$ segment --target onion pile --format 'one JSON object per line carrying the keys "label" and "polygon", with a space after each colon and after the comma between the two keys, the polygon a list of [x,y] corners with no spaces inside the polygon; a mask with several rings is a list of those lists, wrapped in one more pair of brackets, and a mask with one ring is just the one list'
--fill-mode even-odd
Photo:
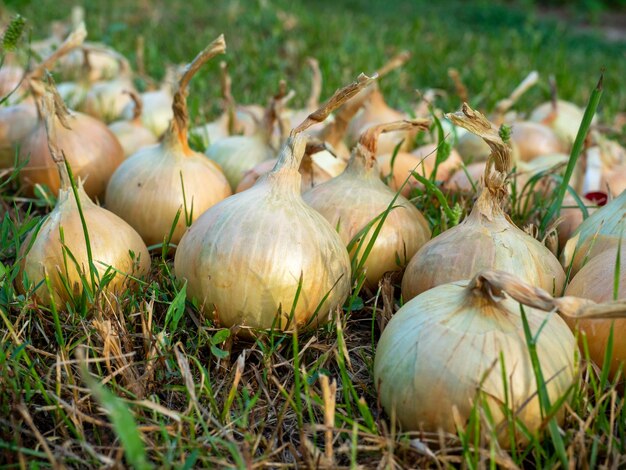
{"label": "onion pile", "polygon": [[[386,185],[381,181],[376,161],[376,149],[378,137],[381,133],[419,129],[427,130],[429,122],[425,120],[403,121],[370,127],[363,135],[353,152],[347,167],[342,174],[316,187],[304,194],[303,200],[325,217],[338,232],[345,245],[349,245],[355,236],[361,233],[365,227],[391,207],[363,266],[367,285],[374,288],[386,272],[402,270],[408,261],[430,237],[430,228],[424,216],[404,197],[398,196]],[[367,247],[377,227],[376,222],[364,236],[363,247]],[[362,256],[365,248],[357,255]],[[355,254],[357,244],[353,250]]]}
{"label": "onion pile", "polygon": [[462,113],[448,115],[454,124],[464,127],[482,137],[492,149],[492,154],[485,169],[484,178],[485,186],[468,217],[461,223],[437,236],[423,246],[408,263],[402,282],[402,293],[405,301],[438,285],[473,277],[478,272],[485,269],[496,269],[514,273],[526,282],[552,292],[561,293],[565,280],[565,275],[558,261],[546,247],[515,226],[502,209],[502,205],[507,196],[506,181],[510,163],[510,147],[504,143],[497,130],[483,115],[464,104]]}
{"label": "onion pile", "polygon": [[[519,304],[527,306],[524,310],[532,334],[537,337],[536,348],[550,401],[554,403],[566,395],[577,377],[576,341],[565,322],[559,316],[546,313],[555,310],[575,316],[581,315],[586,303],[567,298],[554,299],[544,291],[523,283],[510,274],[500,271],[484,271],[475,275],[471,281],[465,280],[439,285],[404,304],[387,325],[382,334],[376,350],[374,376],[381,403],[389,415],[396,417],[405,431],[445,432],[456,433],[458,426],[465,427],[469,420],[474,406],[488,406],[494,435],[502,447],[510,447],[510,424],[502,408],[506,406],[533,436],[543,429],[544,420],[537,394],[537,384],[528,350]],[[527,442],[526,434],[516,425],[515,430],[516,442]],[[565,414],[562,409],[555,415],[561,423]]]}
{"label": "onion pile", "polygon": [[[68,110],[55,89],[51,87],[55,97],[53,114],[48,125],[54,130],[51,134],[55,146],[63,150],[65,158],[77,176],[84,181],[84,190],[91,198],[103,198],[109,179],[124,157],[122,148],[114,134],[100,121],[84,114]],[[36,126],[22,142],[20,149],[20,162],[27,162],[20,171],[20,180],[27,193],[32,193],[35,185],[45,185],[56,195],[61,184],[56,164],[50,154],[41,98],[37,100],[39,117]],[[43,85],[33,83],[33,91]]]}
{"label": "onion pile", "polygon": [[[55,207],[38,228],[32,231],[22,245],[19,279],[26,279],[38,288],[32,293],[39,303],[48,307],[53,303],[59,307],[81,295],[84,279],[90,279],[90,260],[97,271],[95,290],[119,295],[134,282],[134,278],[146,274],[150,267],[150,255],[140,236],[119,217],[93,203],[79,182],[74,193],[62,154],[66,152],[63,139],[54,135],[58,129],[58,95],[46,94],[42,99],[49,135],[50,153],[59,174],[60,186]],[[80,203],[89,239],[86,240],[78,207]],[[105,274],[114,276],[106,284],[100,283]],[[47,276],[52,289],[48,289],[44,280]],[[25,292],[28,286],[20,285],[21,290]]]}
{"label": "onion pile", "polygon": [[566,146],[571,146],[575,139],[583,118],[584,110],[572,103],[561,100],[556,100],[552,102],[545,102],[534,109],[529,118],[530,121],[541,123],[551,128]]}
{"label": "onion pile", "polygon": [[[106,206],[133,226],[148,245],[162,243],[172,231],[171,242],[175,244],[180,240],[188,224],[210,207],[231,194],[230,188],[224,175],[217,166],[203,155],[190,149],[187,141],[188,123],[189,119],[186,101],[188,83],[202,65],[216,55],[224,53],[226,46],[223,34],[209,45],[189,64],[180,80],[172,105],[174,116],[169,128],[159,145],[145,148],[126,159],[113,175],[107,189]],[[178,221],[173,225],[178,214]]]}
{"label": "onion pile", "polygon": [[584,263],[608,249],[617,246],[621,241],[625,246],[626,228],[626,190],[616,198],[596,211],[579,226],[565,246],[562,255],[563,266],[567,269],[571,269],[571,275],[576,274],[582,267]]}
{"label": "onion pile", "polygon": [[283,147],[275,168],[248,190],[237,194],[210,208],[192,225],[179,244],[175,257],[175,273],[178,278],[187,281],[187,295],[197,300],[203,312],[225,327],[242,326],[241,334],[251,334],[250,329],[285,329],[314,327],[327,321],[331,313],[345,301],[351,288],[350,260],[344,244],[332,226],[318,213],[304,202],[300,195],[301,176],[298,170],[306,143],[306,136],[302,133],[314,123],[323,121],[335,109],[372,81],[361,75],[358,81],[336,92],[330,100],[292,131]]}

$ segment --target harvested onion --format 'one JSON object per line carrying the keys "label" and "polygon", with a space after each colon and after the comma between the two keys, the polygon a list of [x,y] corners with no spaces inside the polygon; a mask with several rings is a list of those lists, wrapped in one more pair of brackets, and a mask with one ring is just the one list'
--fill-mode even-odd
{"label": "harvested onion", "polygon": [[[513,418],[534,436],[543,429],[544,417],[537,394],[537,384],[528,350],[519,303],[528,306],[524,310],[531,333],[536,340],[536,349],[550,402],[554,403],[566,395],[577,377],[576,340],[560,316],[546,313],[556,309],[566,314],[583,315],[586,303],[568,298],[554,299],[545,292],[523,283],[510,274],[500,271],[482,271],[471,279],[440,285],[408,302],[395,314],[384,330],[377,346],[374,368],[375,383],[382,404],[389,415],[396,417],[405,431],[444,432],[455,433],[470,420],[474,406],[487,406],[493,435],[504,448],[511,445],[510,425],[503,407],[507,406]],[[516,441],[526,442],[527,438],[521,427],[515,426]],[[561,408],[555,416],[562,422],[565,413]]]}
{"label": "harvested onion", "polygon": [[484,175],[485,186],[468,217],[458,225],[442,233],[424,245],[409,262],[402,283],[402,293],[405,300],[410,299],[423,292],[441,284],[470,278],[482,269],[496,269],[514,273],[526,282],[552,292],[561,293],[565,280],[565,274],[557,259],[545,246],[515,226],[501,208],[507,194],[506,183],[510,162],[510,148],[503,142],[496,129],[483,115],[464,104],[462,113],[448,115],[453,122],[481,136],[491,147],[492,155],[486,167]]}
{"label": "harvested onion", "polygon": [[[191,79],[204,63],[216,55],[224,53],[226,47],[223,35],[215,40],[190,63],[180,80],[172,105],[174,117],[160,145],[142,149],[124,161],[112,177],[107,188],[106,206],[133,226],[148,245],[162,243],[173,228],[171,243],[177,243],[186,229],[188,222],[194,220],[207,209],[231,194],[230,188],[224,175],[217,166],[203,155],[190,149],[187,140],[188,123],[189,119],[186,101],[187,87]],[[182,212],[174,228],[173,223],[179,211]]]}
{"label": "harvested onion", "polygon": [[[85,114],[69,111],[54,88],[50,88],[55,97],[55,110],[50,125],[54,128],[52,134],[56,146],[63,150],[66,159],[77,176],[84,181],[85,192],[92,198],[98,198],[103,196],[109,179],[124,157],[122,148],[114,134],[101,122]],[[20,160],[24,162],[28,160],[20,172],[20,180],[26,191],[32,193],[34,185],[45,185],[56,194],[60,187],[61,182],[59,178],[57,166],[50,156],[47,140],[46,125],[40,100],[38,100],[39,119],[37,125],[23,141],[20,150]]]}
{"label": "harvested onion", "polygon": [[[615,299],[613,294],[617,293],[617,299],[626,299],[626,251],[622,250],[620,258],[620,271],[618,279],[618,288],[615,293],[615,280],[617,261],[617,249],[613,248],[603,252],[588,262],[573,278],[565,291],[566,295],[584,298],[597,302],[609,302]],[[626,342],[623,337],[622,333],[626,327],[626,319],[588,319],[574,320],[565,318],[567,322],[574,331],[577,327],[585,335],[590,357],[598,366],[602,366],[608,345],[611,328],[613,324],[613,348],[611,352],[612,357],[610,371],[614,375],[626,359]],[[583,340],[582,336],[580,340],[582,350]]]}
{"label": "harvested onion", "polygon": [[[141,238],[130,226],[117,216],[93,203],[79,182],[74,193],[61,152],[70,154],[62,146],[65,141],[54,135],[58,127],[57,119],[58,105],[52,95],[46,95],[44,105],[50,141],[50,153],[59,173],[60,185],[56,206],[39,227],[31,232],[22,247],[19,279],[25,279],[38,286],[33,294],[41,304],[48,306],[54,302],[58,308],[82,293],[84,281],[90,278],[90,261],[98,274],[94,278],[96,285],[91,287],[107,293],[121,294],[137,277],[147,273],[150,267],[150,257],[147,249]],[[85,238],[78,202],[82,211],[89,239]],[[113,276],[105,283],[99,284],[105,276]],[[45,277],[49,279],[51,289],[46,288]],[[23,292],[26,286],[20,284]]]}
{"label": "harvested onion", "polygon": [[530,121],[541,123],[553,129],[556,134],[567,148],[571,146],[575,139],[582,121],[584,110],[572,103],[561,100],[557,100],[553,102],[546,102],[534,109],[529,118]]}
{"label": "harvested onion", "polygon": [[143,125],[141,118],[142,110],[142,104],[140,96],[135,91],[128,91],[135,105],[135,110],[132,120],[127,120],[115,121],[109,125],[109,129],[116,135],[124,151],[124,156],[127,157],[135,153],[140,149],[144,147],[156,144],[157,140],[153,133]]}
{"label": "harvested onion", "polygon": [[522,161],[530,161],[540,156],[545,155],[559,153],[566,151],[565,147],[551,128],[539,123],[529,121],[513,122],[511,135],[511,139],[515,144],[519,152],[519,159]]}
{"label": "harvested onion", "polygon": [[616,246],[622,241],[623,245],[626,235],[626,189],[624,192],[607,204],[596,211],[581,224],[567,243],[562,254],[563,266],[567,269],[571,268],[571,275],[576,274],[587,260],[591,259],[606,250]]}
{"label": "harvested onion", "polygon": [[[387,132],[421,129],[428,130],[428,120],[404,121],[380,125],[369,128],[362,136],[353,153],[345,171],[338,176],[315,187],[304,195],[302,199],[324,216],[337,231],[345,245],[349,245],[353,238],[391,206],[394,206],[387,215],[363,266],[367,285],[375,287],[387,271],[401,271],[412,256],[430,237],[430,228],[424,216],[405,197],[399,196],[381,181],[376,161],[376,146],[379,134]],[[367,247],[377,227],[376,222],[365,236],[365,240],[359,242],[362,246]],[[358,255],[363,256],[364,247]],[[352,252],[356,252],[356,245]]]}
{"label": "harvested onion", "polygon": [[197,299],[203,311],[225,327],[240,325],[245,328],[262,329],[274,328],[282,330],[315,326],[326,322],[331,312],[342,305],[350,290],[350,260],[344,244],[334,229],[323,217],[304,202],[300,195],[301,176],[298,170],[305,148],[306,136],[301,133],[314,123],[323,121],[331,111],[372,81],[362,75],[357,82],[335,93],[331,99],[292,132],[284,145],[275,168],[248,190],[237,194],[216,205],[204,213],[191,227],[180,242],[175,258],[175,274],[180,279],[187,279],[187,296]]}

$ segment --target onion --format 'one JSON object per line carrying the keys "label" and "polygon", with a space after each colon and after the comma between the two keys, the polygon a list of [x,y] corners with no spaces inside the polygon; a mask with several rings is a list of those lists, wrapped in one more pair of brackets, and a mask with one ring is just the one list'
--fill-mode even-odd
{"label": "onion", "polygon": [[111,122],[121,117],[125,108],[128,104],[133,102],[127,91],[135,91],[132,79],[132,74],[130,65],[126,59],[117,53],[116,57],[120,64],[120,70],[115,79],[106,81],[99,81],[92,84],[84,99],[83,108],[85,112],[90,115],[106,122]]}
{"label": "onion", "polygon": [[618,143],[604,137],[597,132],[593,132],[593,137],[596,145],[588,149],[586,153],[586,160],[587,166],[585,176],[585,184],[583,190],[585,194],[595,191],[600,191],[609,193],[614,196],[617,196],[626,190],[626,150]]}
{"label": "onion", "polygon": [[[144,126],[150,130],[159,139],[167,130],[173,117],[172,104],[173,98],[171,90],[172,86],[167,79],[162,87],[158,90],[143,92],[140,96],[142,103],[142,109],[141,120]],[[122,118],[129,120],[133,118],[135,106],[133,102],[126,105],[122,113]]]}
{"label": "onion", "polygon": [[563,266],[567,269],[571,268],[571,275],[576,274],[582,267],[586,260],[591,259],[609,248],[617,246],[626,235],[626,190],[615,199],[597,210],[580,225],[566,244],[562,254]]}
{"label": "onion", "polygon": [[[22,82],[21,89],[11,96],[21,103],[0,108],[0,168],[8,168],[13,166],[16,156],[16,148],[22,141],[37,125],[37,109],[32,96],[25,96],[25,93],[30,92],[32,88],[32,82],[37,80],[61,57],[80,45],[84,40],[87,34],[84,25],[80,24],[78,28],[68,36],[66,40],[52,53],[25,76],[22,71],[19,78]],[[15,83],[9,86],[8,93],[16,87]],[[0,79],[0,89],[4,86],[1,77]],[[0,90],[0,98],[6,93]],[[0,73],[6,69],[2,66]]]}
{"label": "onion", "polygon": [[[558,238],[560,247],[564,247],[571,236],[584,220],[583,213],[577,202],[572,195],[568,192],[564,198],[560,214],[561,221],[557,227]],[[594,204],[589,200],[581,196],[581,201],[587,209],[588,215],[592,214],[595,210]]]}
{"label": "onion", "polygon": [[[223,35],[220,35],[189,64],[180,80],[172,105],[174,117],[160,145],[145,148],[125,160],[112,177],[107,189],[106,206],[133,226],[148,245],[162,243],[173,228],[171,242],[175,244],[180,240],[188,224],[209,208],[232,193],[224,175],[217,166],[203,155],[190,149],[187,140],[188,123],[189,119],[186,101],[187,89],[190,80],[207,61],[219,54],[224,54],[226,46]],[[180,216],[174,228],[173,224],[178,213]]]}
{"label": "onion", "polygon": [[[555,309],[567,315],[585,315],[586,302],[571,298],[553,299],[546,292],[523,283],[511,275],[501,271],[483,271],[471,279],[440,285],[408,302],[393,316],[383,332],[377,347],[374,368],[375,383],[381,403],[389,415],[396,417],[406,431],[455,433],[469,422],[475,406],[488,414],[493,435],[503,448],[511,445],[511,422],[507,421],[506,405],[516,422],[520,422],[531,435],[537,435],[544,427],[545,421],[537,395],[537,384],[528,350],[519,303],[528,306],[524,310],[531,333],[536,340],[536,349],[550,402],[555,403],[567,394],[577,378],[576,340],[560,316],[546,313]],[[519,442],[527,442],[526,432],[515,426],[515,439]],[[564,412],[562,408],[555,414],[560,423],[564,420]]]}
{"label": "onion", "polygon": [[457,170],[445,181],[444,186],[447,190],[454,192],[477,192],[483,185],[482,178],[485,171],[486,162],[475,162]]}
{"label": "onion", "polygon": [[[349,125],[347,138],[350,143],[356,143],[362,134],[370,127],[381,124],[402,120],[407,118],[406,114],[389,107],[386,103],[376,81],[371,85],[372,89],[361,92],[361,96],[355,98],[355,102],[363,101],[363,107],[360,113],[356,115]],[[410,135],[405,132],[396,132],[383,135],[378,143],[378,151],[380,155],[393,153],[396,146],[403,140],[402,151],[408,148]],[[404,50],[377,71],[378,77],[382,77],[391,71],[405,64],[410,57],[410,53]]]}
{"label": "onion", "polygon": [[245,173],[260,163],[275,156],[275,151],[272,145],[272,139],[275,121],[281,114],[282,107],[285,101],[292,97],[281,91],[271,101],[265,113],[264,120],[253,135],[230,135],[219,139],[211,144],[204,153],[221,167],[233,190],[237,188]]}
{"label": "onion", "polygon": [[[104,194],[109,179],[123,159],[123,150],[116,137],[102,122],[81,113],[70,112],[52,86],[51,91],[55,97],[55,111],[50,124],[53,128],[54,144],[63,150],[66,159],[78,177],[83,180],[86,193],[93,198],[101,198]],[[23,141],[20,150],[20,160],[24,162],[28,160],[20,172],[20,181],[27,192],[32,193],[34,185],[45,185],[56,194],[61,186],[56,164],[51,157],[47,142],[46,126],[40,100],[38,103],[40,116],[37,125]]]}
{"label": "onion", "polygon": [[304,202],[300,195],[301,176],[298,171],[305,146],[306,136],[301,133],[314,123],[323,121],[331,111],[372,81],[361,75],[359,81],[335,93],[328,102],[292,131],[283,148],[274,170],[261,179],[249,190],[236,194],[206,211],[191,227],[180,242],[175,258],[175,274],[180,279],[187,279],[187,295],[198,300],[203,312],[211,316],[222,326],[229,327],[236,325],[257,329],[275,328],[281,330],[315,326],[327,321],[329,314],[343,303],[350,291],[350,261],[345,246],[333,227],[318,213]]}
{"label": "onion", "polygon": [[[75,193],[70,183],[68,169],[62,159],[61,152],[69,154],[63,146],[63,139],[54,135],[58,126],[57,120],[58,104],[51,95],[45,95],[45,112],[50,141],[49,152],[56,163],[60,181],[60,186],[55,207],[42,224],[31,232],[22,246],[19,279],[27,279],[37,287],[33,294],[40,304],[48,306],[54,303],[58,308],[82,293],[84,281],[90,278],[90,260],[98,273],[95,279],[96,285],[90,286],[96,290],[120,295],[137,277],[147,273],[150,267],[150,258],[146,247],[137,233],[119,217],[93,203],[79,182]],[[79,201],[89,239],[85,238],[78,208]],[[44,280],[47,276],[52,289],[48,290]],[[99,284],[105,276],[113,278],[104,283]],[[20,285],[21,291],[26,292],[25,286]]]}
{"label": "onion", "polygon": [[306,106],[302,109],[286,109],[283,114],[288,119],[290,129],[297,126],[301,122],[306,119],[309,114],[319,108],[319,99],[321,94],[322,84],[322,77],[318,61],[314,58],[307,58],[307,63],[311,70],[311,91],[307,101]]}
{"label": "onion", "polygon": [[553,129],[556,134],[569,149],[575,139],[584,115],[584,110],[572,103],[562,100],[558,100],[554,102],[545,102],[533,110],[529,118],[530,121],[538,122],[544,124]]}
{"label": "onion", "polygon": [[8,99],[8,104],[12,104],[21,101],[28,90],[28,80],[26,80],[26,72],[21,66],[8,64],[4,64],[0,69],[0,98],[6,97],[10,93],[14,93]]}
{"label": "onion", "polygon": [[[346,246],[370,223],[392,206],[363,266],[368,286],[375,287],[386,272],[402,270],[408,261],[423,244],[430,238],[430,228],[424,216],[405,197],[399,196],[380,180],[380,174],[376,162],[376,145],[378,137],[381,133],[402,130],[412,130],[416,128],[427,130],[429,122],[426,120],[404,121],[371,127],[364,133],[356,147],[345,171],[338,176],[313,188],[303,196],[304,201],[323,215],[338,232]],[[370,229],[361,243],[363,247],[367,247],[378,224],[376,223]],[[363,252],[357,253],[356,246],[352,253],[362,256]]]}
{"label": "onion", "polygon": [[519,159],[523,161],[530,161],[539,156],[558,153],[562,153],[566,151],[565,147],[551,128],[539,123],[527,121],[523,121],[513,123],[512,128],[511,139],[517,146],[519,153]]}
{"label": "onion", "polygon": [[483,115],[464,104],[462,113],[448,115],[452,121],[481,136],[492,147],[492,155],[486,167],[484,175],[485,186],[468,217],[461,223],[437,236],[423,246],[408,263],[402,283],[402,294],[406,301],[425,291],[441,284],[470,278],[482,269],[496,269],[514,273],[526,282],[552,292],[561,292],[565,281],[565,275],[558,261],[545,246],[515,226],[501,208],[507,196],[506,181],[510,163],[510,148],[502,141],[497,130]]}
{"label": "onion", "polygon": [[142,108],[142,104],[140,96],[135,91],[128,91],[135,105],[135,114],[131,120],[116,121],[110,124],[109,128],[117,137],[124,151],[124,156],[127,157],[135,153],[140,149],[144,147],[156,144],[157,140],[153,133],[143,125],[141,120]]}
{"label": "onion", "polygon": [[[584,298],[597,302],[608,302],[614,300],[615,276],[617,256],[617,249],[613,248],[603,252],[588,262],[574,277],[566,289],[566,295]],[[613,325],[613,341],[612,358],[610,368],[611,374],[615,375],[626,359],[626,345],[622,333],[626,327],[626,319],[590,319],[577,321],[565,318],[573,330],[579,328],[586,338],[590,357],[597,365],[602,366],[604,359],[612,325]],[[626,299],[626,252],[622,249],[620,260],[619,287],[617,293],[617,299]],[[582,350],[584,338],[580,337]]]}

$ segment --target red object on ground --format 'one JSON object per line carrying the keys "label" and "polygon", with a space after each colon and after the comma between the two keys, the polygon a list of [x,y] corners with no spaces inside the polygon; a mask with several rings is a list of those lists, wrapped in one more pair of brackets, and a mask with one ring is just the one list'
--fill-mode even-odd
{"label": "red object on ground", "polygon": [[595,203],[595,204],[599,206],[603,206],[607,203],[608,199],[608,197],[607,193],[598,191],[594,191],[592,192],[586,193],[584,197]]}

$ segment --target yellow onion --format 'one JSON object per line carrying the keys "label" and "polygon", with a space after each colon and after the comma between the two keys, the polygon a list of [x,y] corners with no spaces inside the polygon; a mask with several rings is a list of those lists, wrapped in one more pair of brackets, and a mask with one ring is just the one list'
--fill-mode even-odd
{"label": "yellow onion", "polygon": [[310,327],[326,322],[330,314],[345,301],[351,289],[350,262],[346,248],[333,227],[318,213],[304,202],[300,195],[301,176],[298,170],[306,146],[306,136],[301,133],[314,123],[323,121],[330,112],[371,81],[360,75],[359,81],[335,93],[327,103],[291,132],[283,147],[275,168],[252,187],[227,199],[208,210],[193,224],[180,242],[175,258],[175,273],[178,278],[187,280],[187,296],[196,299],[204,312],[225,327],[240,325],[244,327],[243,333],[251,333],[245,327],[256,329],[275,328],[281,330]]}
{"label": "yellow onion", "polygon": [[465,104],[461,113],[447,115],[453,122],[481,136],[492,147],[492,154],[484,172],[484,187],[470,214],[458,225],[442,233],[424,245],[409,262],[402,281],[402,293],[405,300],[410,299],[436,286],[450,282],[471,278],[478,272],[485,269],[496,269],[514,273],[526,282],[551,292],[561,293],[565,280],[565,274],[557,259],[544,245],[514,225],[501,207],[508,196],[506,184],[510,163],[510,148],[502,141],[497,129],[479,112],[474,111]]}
{"label": "yellow onion", "polygon": [[542,124],[528,121],[513,122],[511,135],[511,139],[517,146],[519,153],[519,159],[523,161],[530,161],[540,156],[545,155],[565,152],[567,150],[552,129]]}
{"label": "yellow onion", "polygon": [[597,210],[580,225],[566,244],[562,254],[563,266],[567,269],[571,268],[571,275],[576,274],[582,267],[586,261],[598,255],[607,249],[617,246],[621,240],[626,239],[626,190],[616,198]]}
{"label": "yellow onion", "polygon": [[485,171],[486,161],[472,163],[455,171],[444,183],[444,187],[448,190],[454,192],[477,192],[483,185],[482,178]]}
{"label": "yellow onion", "polygon": [[[530,331],[536,341],[536,349],[550,402],[555,403],[566,396],[577,377],[578,370],[576,341],[565,322],[557,315],[546,313],[555,309],[565,314],[579,315],[580,303],[567,298],[554,299],[544,291],[535,288],[502,271],[483,271],[474,276],[471,281],[465,280],[440,285],[405,303],[386,326],[377,345],[374,367],[374,379],[381,403],[388,415],[395,417],[406,431],[445,432],[454,434],[469,422],[475,406],[479,408],[479,417],[488,414],[493,434],[483,428],[487,438],[495,438],[503,448],[511,445],[511,425],[504,407],[523,427],[515,426],[515,440],[520,444],[528,441],[525,430],[536,437],[544,428],[545,420],[538,397],[537,386],[520,311],[520,303],[526,306],[524,310]],[[562,407],[555,415],[559,422],[563,422],[564,412]]]}
{"label": "yellow onion", "polygon": [[[355,102],[363,101],[363,106],[359,113],[350,121],[347,133],[347,138],[350,144],[356,143],[362,134],[370,127],[381,124],[402,120],[408,118],[406,114],[396,110],[387,105],[376,81],[371,85],[372,89],[362,91],[360,96],[356,97]],[[378,145],[378,151],[380,155],[392,153],[398,144],[403,140],[402,150],[406,150],[410,143],[410,135],[406,132],[395,132],[382,135]],[[391,71],[405,64],[410,57],[410,53],[403,51],[377,71],[377,77],[382,77]]]}
{"label": "yellow onion", "polygon": [[[367,286],[375,287],[386,272],[402,270],[408,261],[423,244],[430,238],[430,228],[424,216],[405,197],[399,196],[381,181],[376,161],[376,145],[378,137],[381,133],[401,130],[428,129],[429,122],[425,120],[403,121],[371,127],[365,132],[354,150],[347,167],[340,175],[315,187],[303,195],[304,201],[324,216],[337,231],[346,247],[369,224],[391,207],[394,207],[387,215],[368,256],[363,265]],[[375,223],[359,242],[364,247],[368,246],[378,224]],[[351,254],[363,255],[364,248],[357,254],[356,245]]]}
{"label": "yellow onion", "polygon": [[301,122],[311,113],[319,108],[319,99],[321,94],[322,84],[322,77],[318,61],[314,58],[307,58],[307,63],[311,70],[311,91],[305,107],[301,109],[288,109],[284,110],[283,115],[289,122],[289,127],[290,129],[297,126]]}
{"label": "yellow onion", "polygon": [[[66,159],[77,176],[84,181],[84,189],[91,198],[101,198],[104,194],[109,179],[124,157],[122,148],[114,134],[102,122],[84,114],[69,111],[53,87],[51,92],[55,97],[55,112],[50,124],[54,129],[53,135],[55,145],[62,149]],[[20,181],[27,192],[32,193],[34,185],[46,185],[55,195],[61,186],[57,168],[50,154],[47,141],[46,124],[41,107],[41,100],[38,100],[39,118],[37,125],[23,141],[20,148],[20,160],[26,163],[20,171]]]}
{"label": "yellow onion", "polygon": [[58,67],[64,78],[78,80],[85,79],[92,83],[111,80],[126,72],[126,65],[120,61],[120,53],[101,43],[87,42],[81,50],[76,50],[64,57],[59,62]]}
{"label": "yellow onion", "polygon": [[[427,144],[416,149],[412,153],[402,152],[398,152],[393,160],[393,175],[391,165],[393,154],[386,154],[378,156],[378,162],[382,176],[386,178],[390,177],[388,185],[394,190],[398,190],[402,186],[402,195],[407,197],[413,188],[422,186],[414,177],[410,177],[407,184],[403,186],[405,181],[411,172],[415,172],[427,178],[429,178],[434,170],[437,152],[437,144]],[[439,181],[445,181],[450,177],[454,170],[462,165],[462,160],[456,151],[452,149],[447,159],[438,166],[435,178]]]}
{"label": "yellow onion", "polygon": [[[87,33],[82,23],[61,45],[25,76],[21,72],[19,80],[23,80],[22,90],[13,94],[22,102],[10,106],[0,107],[0,168],[7,168],[12,167],[15,161],[17,147],[22,141],[37,125],[37,109],[33,99],[27,96],[32,99],[25,100],[25,93],[32,92],[32,82],[38,80],[44,73],[51,66],[64,55],[80,45],[83,41]],[[4,86],[0,77],[0,89]],[[10,92],[16,85],[10,85]],[[6,94],[0,90],[0,97]],[[6,69],[2,66],[0,73]]]}
{"label": "yellow onion", "polygon": [[224,175],[217,166],[200,153],[194,151],[188,146],[187,135],[189,118],[186,101],[188,83],[202,65],[214,56],[224,53],[226,46],[223,35],[215,40],[192,61],[181,78],[172,103],[174,118],[160,144],[142,149],[124,161],[113,175],[107,189],[106,206],[133,226],[148,245],[162,243],[172,229],[177,213],[181,212],[171,238],[172,243],[177,244],[186,229],[188,222],[194,220],[210,207],[231,194],[230,188]]}
{"label": "yellow onion", "polygon": [[[226,176],[233,190],[237,188],[245,173],[264,161],[273,158],[276,153],[272,144],[275,122],[281,114],[283,103],[292,96],[280,92],[271,101],[265,113],[264,120],[253,135],[229,135],[212,142],[205,153],[209,158],[218,164]],[[229,119],[234,119],[235,114],[231,111]]]}
{"label": "yellow onion", "polygon": [[[38,286],[33,294],[40,304],[48,306],[54,302],[58,308],[82,293],[84,280],[90,281],[90,257],[97,272],[92,287],[107,293],[120,294],[134,282],[134,278],[146,274],[150,267],[149,253],[141,238],[130,226],[117,216],[93,203],[79,182],[73,193],[67,170],[60,153],[65,151],[62,140],[54,136],[56,125],[54,116],[57,106],[48,95],[47,111],[49,121],[51,158],[55,159],[61,182],[55,207],[38,228],[29,234],[22,247],[19,279],[27,279],[33,285]],[[77,201],[79,200],[89,240],[85,238]],[[99,283],[104,276],[113,278],[104,284]],[[49,278],[51,289],[47,289],[44,279]],[[59,147],[55,148],[55,142],[60,143]],[[26,286],[20,285],[24,292]]]}
{"label": "yellow onion", "polygon": [[124,156],[127,157],[135,153],[141,148],[153,145],[157,143],[157,139],[151,131],[144,126],[141,120],[142,108],[142,104],[140,96],[135,91],[128,91],[135,105],[135,114],[131,120],[122,120],[111,123],[108,127],[117,137],[124,151]]}
{"label": "yellow onion", "polygon": [[[141,93],[142,109],[141,120],[144,126],[150,130],[157,138],[161,137],[169,127],[170,122],[173,118],[172,105],[173,98],[171,90],[172,85],[167,80],[160,89]],[[128,103],[125,107],[122,113],[122,118],[129,120],[133,118],[134,114],[134,103]]]}
{"label": "yellow onion", "polygon": [[[560,214],[560,218],[561,220],[557,227],[558,238],[560,247],[563,248],[571,236],[584,220],[584,214],[575,198],[568,192],[564,198]],[[587,211],[588,215],[592,214],[595,210],[594,204],[589,200],[581,196],[580,199]]]}
{"label": "yellow onion", "polygon": [[584,193],[599,191],[606,192],[616,197],[626,189],[626,150],[619,143],[604,137],[597,132],[593,132],[593,137],[596,144],[586,150],[586,161],[585,184],[583,188]]}
{"label": "yellow onion", "polygon": [[120,71],[114,80],[99,81],[92,84],[87,93],[84,99],[83,108],[84,112],[105,122],[111,122],[121,117],[126,106],[133,101],[127,91],[135,91],[132,80],[132,76],[130,66],[128,62],[124,57],[117,55],[120,64]]}
{"label": "yellow onion", "polygon": [[561,100],[553,102],[545,102],[533,110],[529,118],[530,121],[538,122],[550,127],[566,146],[571,146],[575,139],[585,111],[573,103]]}
{"label": "yellow onion", "polygon": [[[566,290],[566,295],[584,298],[600,303],[614,301],[614,294],[617,293],[617,299],[626,299],[626,251],[622,250],[620,258],[620,267],[618,291],[614,293],[617,257],[617,249],[613,248],[605,251],[592,259],[574,276]],[[622,333],[626,327],[626,319],[598,319],[574,320],[565,318],[567,322],[574,331],[577,327],[585,335],[590,357],[598,366],[602,367],[608,343],[612,324],[613,326],[613,339],[612,358],[610,368],[612,375],[616,374],[619,368],[626,360],[626,343]],[[580,341],[583,350],[583,340],[581,336]]]}

